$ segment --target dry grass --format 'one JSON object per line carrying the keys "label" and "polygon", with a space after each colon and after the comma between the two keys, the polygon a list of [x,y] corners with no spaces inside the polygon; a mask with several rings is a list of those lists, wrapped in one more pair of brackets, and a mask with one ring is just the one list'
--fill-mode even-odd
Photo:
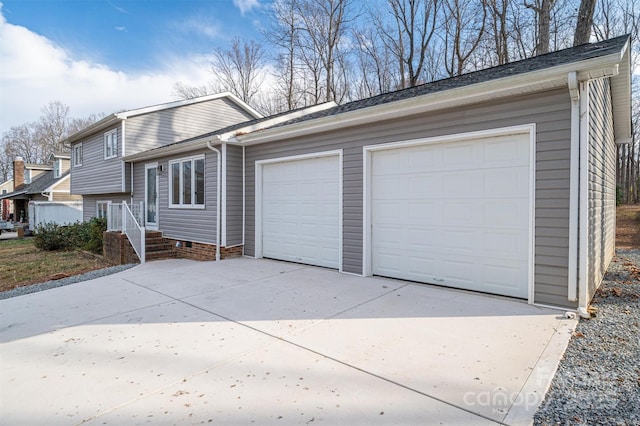
{"label": "dry grass", "polygon": [[0,291],[6,291],[18,287],[42,282],[61,277],[76,275],[110,266],[110,264],[102,259],[82,252],[72,251],[68,252],[60,251],[49,252],[40,250],[35,247],[32,239],[17,239],[0,241],[0,281]]}
{"label": "dry grass", "polygon": [[623,249],[640,249],[640,204],[634,205],[622,205],[617,207],[616,218],[617,223],[616,230],[616,248]]}

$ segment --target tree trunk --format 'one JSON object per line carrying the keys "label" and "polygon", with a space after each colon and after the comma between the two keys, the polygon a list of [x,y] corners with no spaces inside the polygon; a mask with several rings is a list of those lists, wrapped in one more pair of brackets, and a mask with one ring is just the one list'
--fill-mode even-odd
{"label": "tree trunk", "polygon": [[581,0],[574,36],[574,46],[577,46],[589,43],[591,34],[594,12],[597,0]]}

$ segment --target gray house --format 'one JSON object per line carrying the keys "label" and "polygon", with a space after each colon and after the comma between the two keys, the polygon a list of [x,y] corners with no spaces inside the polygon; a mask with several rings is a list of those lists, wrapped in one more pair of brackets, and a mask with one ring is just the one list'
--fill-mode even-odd
{"label": "gray house", "polygon": [[83,196],[83,215],[85,220],[106,215],[108,204],[125,201],[130,202],[132,198],[132,169],[123,161],[122,157],[169,144],[236,123],[261,117],[262,116],[231,93],[218,94],[116,113],[110,115],[66,139],[63,143],[71,146],[71,193]]}
{"label": "gray house", "polygon": [[[245,256],[272,258],[332,268],[345,273],[368,276],[375,275],[520,298],[532,303],[586,310],[614,253],[616,143],[628,143],[631,139],[629,38],[625,36],[556,52],[343,105],[326,105],[235,125],[145,152],[129,155],[124,159],[133,169],[133,200],[142,200],[143,187],[157,191],[157,228],[174,247],[194,247],[214,253],[242,252]],[[150,186],[148,170],[160,170],[160,174]]]}

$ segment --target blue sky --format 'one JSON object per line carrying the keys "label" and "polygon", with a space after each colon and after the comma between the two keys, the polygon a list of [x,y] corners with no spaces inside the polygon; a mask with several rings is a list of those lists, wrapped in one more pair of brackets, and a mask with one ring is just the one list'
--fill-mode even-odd
{"label": "blue sky", "polygon": [[175,100],[171,93],[173,84],[178,81],[189,84],[205,84],[209,77],[209,61],[214,47],[226,47],[233,36],[260,39],[260,30],[269,0],[0,0],[0,134],[12,127],[39,118],[41,107],[50,101],[59,100],[71,107],[71,116],[83,116],[93,113],[107,113]]}

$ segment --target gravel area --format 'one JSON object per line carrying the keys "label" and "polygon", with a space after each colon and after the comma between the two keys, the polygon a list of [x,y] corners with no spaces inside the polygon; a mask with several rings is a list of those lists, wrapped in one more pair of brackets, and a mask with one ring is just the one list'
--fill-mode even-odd
{"label": "gravel area", "polygon": [[608,270],[604,280],[592,303],[597,310],[594,318],[580,320],[543,403],[534,417],[534,425],[640,425],[640,250],[617,250],[616,255]]}
{"label": "gravel area", "polygon": [[101,277],[123,271],[137,265],[138,264],[127,264],[123,265],[119,265],[96,270],[80,275],[72,276],[58,280],[49,281],[45,282],[17,288],[4,292],[0,292],[0,300],[19,296],[42,291],[67,285],[89,280]]}

